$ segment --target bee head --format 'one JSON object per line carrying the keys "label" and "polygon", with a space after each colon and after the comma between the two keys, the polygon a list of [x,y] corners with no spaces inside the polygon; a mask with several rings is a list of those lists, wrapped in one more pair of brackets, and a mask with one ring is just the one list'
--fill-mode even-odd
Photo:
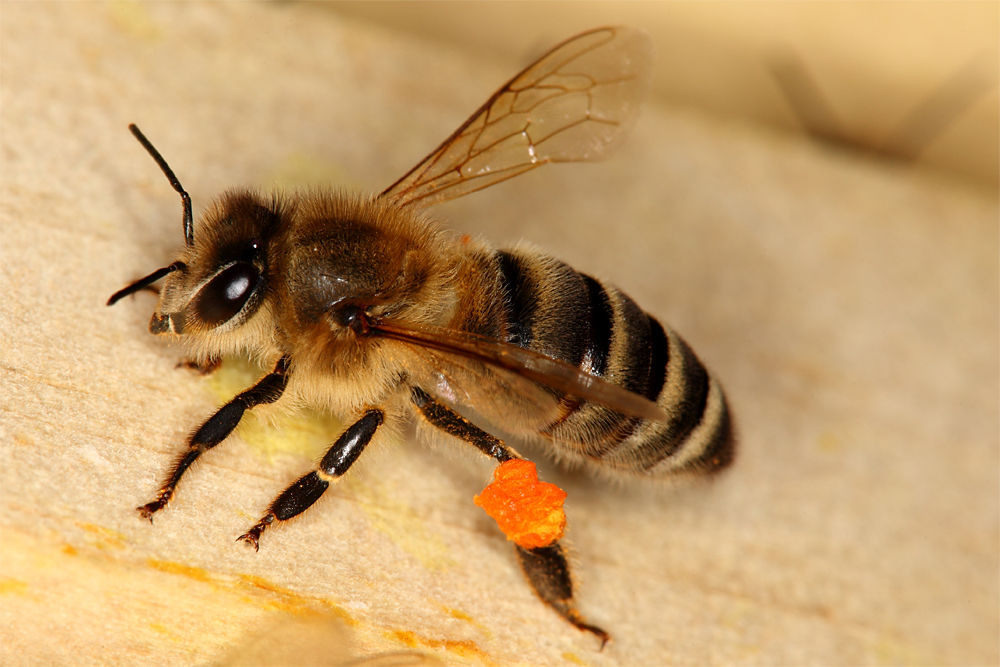
{"label": "bee head", "polygon": [[183,200],[185,247],[177,261],[131,284],[113,295],[108,302],[108,306],[164,278],[158,306],[151,319],[148,330],[155,334],[227,334],[241,328],[260,311],[268,293],[269,257],[282,221],[290,214],[276,198],[265,199],[253,192],[245,190],[232,191],[219,198],[200,223],[198,238],[194,237],[190,198],[163,159],[135,126],[131,125],[130,130],[157,162]]}

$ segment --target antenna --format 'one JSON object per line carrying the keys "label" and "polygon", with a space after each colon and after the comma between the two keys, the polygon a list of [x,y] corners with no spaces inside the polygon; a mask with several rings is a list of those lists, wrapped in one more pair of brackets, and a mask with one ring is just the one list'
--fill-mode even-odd
{"label": "antenna", "polygon": [[138,280],[112,295],[109,299],[106,305],[111,306],[121,299],[144,289],[172,272],[187,268],[182,262],[176,262],[166,267],[162,268],[143,278]]}
{"label": "antenna", "polygon": [[183,225],[185,241],[188,247],[193,246],[193,222],[191,198],[181,184],[172,170],[157,150],[135,124],[129,124],[129,129],[138,141],[153,158],[161,169],[174,189],[180,194],[183,206]]}

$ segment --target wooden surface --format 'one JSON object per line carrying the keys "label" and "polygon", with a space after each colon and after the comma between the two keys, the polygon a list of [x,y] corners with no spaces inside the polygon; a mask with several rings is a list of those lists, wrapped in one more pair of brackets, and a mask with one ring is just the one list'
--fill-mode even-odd
{"label": "wooden surface", "polygon": [[228,186],[323,184],[374,192],[394,180],[450,132],[524,61],[495,62],[350,20],[312,5],[5,3],[0,31],[0,440],[0,663],[5,664],[254,664],[257,648],[314,663],[304,652],[319,644],[330,665],[370,655],[459,664],[630,665],[744,663],[785,664],[995,664],[1000,661],[998,422],[998,204],[994,191],[868,156],[651,104],[624,150],[609,163],[545,169],[440,208],[450,227],[503,242],[525,237],[582,270],[610,278],[682,334],[727,387],[740,432],[740,457],[726,477],[690,488],[611,486],[542,464],[544,477],[568,490],[567,509],[582,611],[616,638],[604,652],[535,600],[503,538],[471,500],[489,478],[487,462],[402,438],[369,456],[307,516],[266,536],[257,554],[234,542],[282,488],[304,471],[338,431],[334,419],[309,414],[273,428],[254,419],[191,471],[173,505],[151,526],[136,517],[189,431],[253,378],[254,370],[235,360],[209,379],[175,367],[183,352],[145,333],[155,296],[142,293],[110,309],[103,302],[120,286],[168,262],[182,241],[178,198],[125,128],[137,122],[168,159],[200,210]]}

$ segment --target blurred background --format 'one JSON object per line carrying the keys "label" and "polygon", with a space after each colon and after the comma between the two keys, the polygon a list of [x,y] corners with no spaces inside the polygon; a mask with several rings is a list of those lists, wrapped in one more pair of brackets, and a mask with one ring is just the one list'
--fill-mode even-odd
{"label": "blurred background", "polygon": [[[688,106],[714,115],[771,126],[782,131],[801,132],[848,148],[874,151],[891,160],[915,161],[997,191],[1000,180],[1000,97],[997,90],[1000,66],[1000,3],[992,2],[591,2],[536,2],[513,9],[508,2],[340,2],[321,5],[325,9],[473,50],[480,56],[519,57],[525,65],[553,44],[586,29],[606,24],[625,24],[643,28],[653,36],[657,49],[653,96],[672,105]],[[536,41],[532,50],[524,51],[525,35]]]}

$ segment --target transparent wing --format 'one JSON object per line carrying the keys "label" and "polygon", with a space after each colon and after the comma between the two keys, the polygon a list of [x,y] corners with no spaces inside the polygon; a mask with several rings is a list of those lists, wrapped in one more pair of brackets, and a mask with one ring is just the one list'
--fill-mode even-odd
{"label": "transparent wing", "polygon": [[635,117],[648,89],[652,58],[652,42],[644,32],[624,27],[605,27],[581,34],[559,44],[502,87],[435,151],[380,195],[402,206],[413,204],[428,206],[471,193],[550,162],[596,161],[611,155]]}
{"label": "transparent wing", "polygon": [[405,360],[413,382],[450,406],[462,409],[465,415],[481,426],[490,425],[508,433],[536,433],[560,419],[565,409],[558,393],[515,373],[452,353],[439,352],[411,342]]}
{"label": "transparent wing", "polygon": [[368,323],[372,333],[458,358],[467,359],[578,398],[597,403],[629,415],[664,422],[668,420],[666,414],[660,406],[644,397],[582,370],[568,363],[531,350],[479,335],[432,326],[382,321]]}

